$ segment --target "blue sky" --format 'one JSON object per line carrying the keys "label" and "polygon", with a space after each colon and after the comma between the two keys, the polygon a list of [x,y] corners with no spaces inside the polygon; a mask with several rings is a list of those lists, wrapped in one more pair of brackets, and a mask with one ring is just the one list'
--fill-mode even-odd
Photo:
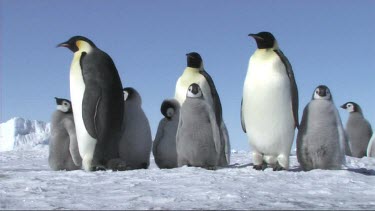
{"label": "blue sky", "polygon": [[[348,101],[355,101],[361,105],[366,118],[375,125],[374,97],[375,67],[375,1],[370,0],[356,1],[291,1],[254,1],[246,0],[226,1],[192,0],[188,1],[158,0],[86,1],[0,0],[0,123],[16,116],[45,121],[50,121],[51,114],[55,109],[54,97],[69,98],[69,69],[73,54],[69,50],[54,47],[74,35],[82,35],[88,37],[100,48],[111,56],[117,67],[124,87],[131,86],[139,91],[143,99],[143,108],[149,119],[153,136],[161,119],[160,104],[164,99],[173,97],[176,82],[186,66],[186,53],[193,51],[200,53],[203,58],[206,70],[213,78],[222,102],[224,119],[227,125],[233,148],[248,150],[249,146],[240,124],[240,102],[249,59],[256,48],[256,42],[246,35],[268,30],[273,33],[293,67],[299,91],[300,103],[300,120],[304,108],[311,98],[312,92],[318,84],[325,84],[330,88],[337,107]],[[349,115],[338,107],[344,125]]]}

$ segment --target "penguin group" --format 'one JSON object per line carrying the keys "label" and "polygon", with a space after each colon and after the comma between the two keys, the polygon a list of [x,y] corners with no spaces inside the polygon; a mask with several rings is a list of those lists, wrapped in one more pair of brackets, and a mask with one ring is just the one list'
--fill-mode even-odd
{"label": "penguin group", "polygon": [[[52,170],[73,170],[82,169],[86,171],[147,169],[150,164],[150,155],[153,154],[156,165],[160,168],[175,168],[185,166],[201,167],[210,170],[226,167],[230,164],[230,145],[229,134],[223,117],[221,101],[212,77],[205,69],[201,55],[195,51],[186,54],[187,65],[176,83],[174,97],[163,100],[159,109],[163,116],[159,124],[153,141],[148,119],[142,108],[142,99],[140,93],[133,87],[124,88],[115,64],[109,55],[100,49],[88,38],[81,36],[75,36],[57,46],[66,47],[74,53],[70,68],[70,99],[56,98],[57,110],[52,114],[51,129],[51,137],[48,162]],[[243,88],[243,93],[240,110],[241,124],[252,150],[253,168],[257,170],[264,170],[269,167],[276,171],[289,170],[289,157],[295,134],[295,129],[298,129],[296,140],[297,146],[297,158],[303,171],[315,169],[341,169],[345,162],[345,155],[354,157],[375,156],[375,141],[370,124],[364,117],[362,110],[356,102],[346,102],[341,107],[349,112],[349,118],[345,129],[334,103],[331,91],[326,85],[320,85],[315,88],[310,102],[306,105],[300,123],[298,114],[299,100],[297,84],[291,64],[280,48],[274,35],[269,32],[261,32],[248,35],[256,41],[257,48],[250,58]]]}

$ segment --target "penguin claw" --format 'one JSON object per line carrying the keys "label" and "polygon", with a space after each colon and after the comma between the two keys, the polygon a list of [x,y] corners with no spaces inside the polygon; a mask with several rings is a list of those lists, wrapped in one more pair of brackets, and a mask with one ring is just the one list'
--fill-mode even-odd
{"label": "penguin claw", "polygon": [[218,168],[214,166],[209,166],[205,168],[208,170],[216,170]]}
{"label": "penguin claw", "polygon": [[267,164],[265,163],[263,163],[259,165],[255,165],[254,164],[253,169],[258,170],[262,170],[263,171],[267,168]]}
{"label": "penguin claw", "polygon": [[104,166],[100,165],[96,166],[91,167],[91,171],[106,171],[106,168]]}
{"label": "penguin claw", "polygon": [[279,171],[286,170],[286,169],[278,164],[277,165],[273,167],[273,171]]}

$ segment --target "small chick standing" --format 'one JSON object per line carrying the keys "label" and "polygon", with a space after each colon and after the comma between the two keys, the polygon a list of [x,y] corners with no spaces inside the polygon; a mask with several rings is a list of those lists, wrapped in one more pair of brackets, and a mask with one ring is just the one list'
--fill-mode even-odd
{"label": "small chick standing", "polygon": [[314,169],[340,169],[345,162],[345,148],[346,138],[344,129],[338,112],[334,104],[331,93],[328,87],[324,85],[320,85],[315,90],[313,94],[312,99],[305,107],[297,137],[297,159],[304,171],[308,171]]}
{"label": "small chick standing", "polygon": [[293,72],[292,67],[287,58],[281,51],[275,38],[270,32],[261,32],[257,34],[249,34],[257,43],[257,49],[250,58],[246,77],[244,82],[243,93],[243,98],[241,104],[241,122],[243,130],[247,134],[249,143],[253,150],[253,155],[254,169],[264,170],[269,163],[274,170],[284,170],[289,168],[289,156],[294,137],[295,129],[298,125],[298,91]]}
{"label": "small chick standing", "polygon": [[131,87],[123,88],[124,94],[124,114],[123,133],[122,137],[120,141],[119,148],[120,159],[125,161],[126,167],[127,170],[138,169],[148,169],[150,162],[150,156],[152,144],[152,140],[151,131],[150,127],[149,122],[142,108],[142,100],[140,95],[135,89]]}
{"label": "small chick standing", "polygon": [[352,156],[360,158],[366,156],[369,142],[372,135],[372,129],[370,124],[364,117],[361,107],[357,103],[353,102],[347,102],[340,107],[349,112],[349,116],[348,120],[346,124],[346,131],[348,138],[349,143]]}
{"label": "small chick standing", "polygon": [[230,162],[230,144],[229,135],[225,124],[222,115],[222,107],[220,99],[214,83],[211,77],[208,73],[204,68],[203,61],[200,55],[194,51],[190,53],[186,54],[187,58],[187,66],[182,74],[179,78],[176,83],[175,94],[175,99],[180,103],[181,107],[186,98],[186,91],[191,84],[195,83],[199,85],[202,92],[207,102],[213,109],[218,126],[220,130],[221,138],[221,146],[222,146],[219,164],[221,166],[227,166]]}
{"label": "small chick standing", "polygon": [[108,164],[113,159],[118,159],[118,146],[121,135],[121,127],[123,119],[124,101],[122,89],[122,84],[117,70],[113,61],[109,55],[98,48],[92,41],[85,37],[81,36],[74,36],[67,41],[58,45],[58,47],[65,47],[71,50],[74,54],[70,69],[70,91],[72,104],[74,112],[74,119],[76,128],[78,144],[83,167],[86,171],[105,170]]}
{"label": "small chick standing", "polygon": [[178,127],[180,112],[180,105],[178,101],[174,99],[167,99],[169,100],[164,100],[161,106],[161,112],[165,117],[161,120],[160,120],[158,128],[153,145],[153,153],[155,160],[155,162],[159,168],[177,168],[177,157],[176,140],[176,136]]}
{"label": "small chick standing", "polygon": [[198,84],[193,83],[193,84],[189,86],[185,101],[182,105],[180,113],[180,118],[176,137],[176,141],[178,161],[178,166],[180,167],[184,165],[190,166],[201,167],[208,169],[214,169],[218,166],[221,150],[221,143],[219,127],[216,122],[215,114],[211,106],[206,101]]}
{"label": "small chick standing", "polygon": [[77,143],[75,127],[72,111],[71,103],[68,99],[56,98],[57,110],[53,113],[51,121],[51,134],[49,146],[49,155],[48,159],[49,165],[53,170],[76,170],[81,168],[82,159],[79,154],[78,143]]}

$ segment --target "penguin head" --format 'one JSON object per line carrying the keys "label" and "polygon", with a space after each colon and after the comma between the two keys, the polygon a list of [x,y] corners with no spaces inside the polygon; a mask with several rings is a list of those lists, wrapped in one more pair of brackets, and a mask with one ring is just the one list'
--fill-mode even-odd
{"label": "penguin head", "polygon": [[203,66],[203,61],[200,55],[196,52],[191,52],[187,54],[186,53],[187,59],[187,67],[196,68],[202,68]]}
{"label": "penguin head", "polygon": [[312,99],[317,100],[332,100],[332,96],[330,91],[328,87],[324,85],[320,85],[315,89]]}
{"label": "penguin head", "polygon": [[198,84],[194,83],[190,85],[188,89],[186,97],[193,98],[199,98],[203,97],[203,93],[202,93],[201,89]]}
{"label": "penguin head", "polygon": [[72,110],[71,101],[67,100],[68,99],[59,98],[55,97],[56,102],[57,106],[57,110],[58,110],[65,113],[72,113]]}
{"label": "penguin head", "polygon": [[348,111],[349,113],[356,112],[362,113],[362,111],[360,107],[357,103],[353,102],[348,102],[340,106],[342,108]]}
{"label": "penguin head", "polygon": [[125,102],[130,101],[135,101],[139,102],[140,105],[142,102],[141,98],[138,92],[132,87],[127,87],[123,89],[124,99]]}
{"label": "penguin head", "polygon": [[66,47],[69,49],[74,53],[80,50],[83,50],[92,48],[96,48],[96,46],[92,41],[87,38],[83,36],[73,36],[67,41],[59,44],[57,47]]}
{"label": "penguin head", "polygon": [[257,44],[258,49],[276,48],[277,48],[277,42],[274,36],[269,32],[260,32],[256,34],[251,34],[247,35],[250,36],[254,38]]}
{"label": "penguin head", "polygon": [[173,99],[167,99],[163,101],[161,105],[161,112],[164,116],[165,118],[170,119],[178,112],[180,105],[177,100]]}

